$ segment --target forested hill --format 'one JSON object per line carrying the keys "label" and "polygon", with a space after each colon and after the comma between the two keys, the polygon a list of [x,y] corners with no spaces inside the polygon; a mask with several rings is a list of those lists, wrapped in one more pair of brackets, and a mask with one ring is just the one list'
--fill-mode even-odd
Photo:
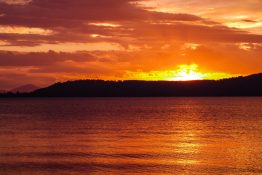
{"label": "forested hill", "polygon": [[27,94],[9,94],[9,96],[43,97],[156,97],[189,96],[262,96],[262,74],[249,75],[251,76],[233,78],[214,81],[212,80],[188,81],[182,81],[178,82],[174,81],[114,81],[92,80],[88,80],[70,81],[62,83],[57,83],[46,88],[39,89],[31,93]]}
{"label": "forested hill", "polygon": [[91,80],[71,81],[63,83],[58,83],[46,88],[40,89],[32,93],[33,96],[58,96],[67,97],[76,96],[93,97],[91,96],[100,97],[119,97],[132,96],[136,97],[145,96],[209,96],[251,96],[262,95],[262,74],[250,75],[252,76],[234,78],[221,80],[217,81],[209,81],[205,80],[201,81],[186,81],[182,82],[166,81],[113,81]]}

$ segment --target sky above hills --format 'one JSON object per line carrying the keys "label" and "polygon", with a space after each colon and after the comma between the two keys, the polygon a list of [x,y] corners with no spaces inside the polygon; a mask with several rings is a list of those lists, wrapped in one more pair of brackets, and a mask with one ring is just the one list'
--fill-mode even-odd
{"label": "sky above hills", "polygon": [[55,82],[76,79],[90,79],[123,80],[135,79],[146,80],[180,80],[203,79],[214,79],[262,72],[262,0],[220,0],[216,1],[210,0],[143,0],[54,0],[0,0],[0,89],[7,89],[30,83],[40,86],[45,86]]}

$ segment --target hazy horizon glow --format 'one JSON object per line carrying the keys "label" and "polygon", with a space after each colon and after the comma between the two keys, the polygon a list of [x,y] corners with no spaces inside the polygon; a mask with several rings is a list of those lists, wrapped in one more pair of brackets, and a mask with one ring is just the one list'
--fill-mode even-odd
{"label": "hazy horizon glow", "polygon": [[45,86],[60,81],[79,79],[131,80],[166,80],[170,81],[179,80],[219,79],[262,72],[262,0],[244,0],[240,2],[236,0],[229,1],[223,0],[218,1],[206,0],[190,0],[186,1],[178,0],[104,0],[97,1],[91,0],[80,0],[76,1],[66,0],[55,1],[45,0],[0,0],[0,89],[8,89],[29,83],[39,86]]}

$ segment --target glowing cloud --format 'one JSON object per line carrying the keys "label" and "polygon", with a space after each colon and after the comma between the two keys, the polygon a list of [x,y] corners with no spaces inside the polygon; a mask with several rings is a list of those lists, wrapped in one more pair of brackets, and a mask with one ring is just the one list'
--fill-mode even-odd
{"label": "glowing cloud", "polygon": [[27,34],[44,35],[49,35],[53,34],[53,31],[47,29],[37,28],[21,27],[5,26],[0,26],[0,33],[7,34]]}
{"label": "glowing cloud", "polygon": [[120,25],[119,24],[107,23],[89,23],[89,25],[99,26],[104,27],[119,27]]}
{"label": "glowing cloud", "polygon": [[3,2],[7,4],[20,5],[24,5],[32,1],[30,0],[0,0],[0,2]]}

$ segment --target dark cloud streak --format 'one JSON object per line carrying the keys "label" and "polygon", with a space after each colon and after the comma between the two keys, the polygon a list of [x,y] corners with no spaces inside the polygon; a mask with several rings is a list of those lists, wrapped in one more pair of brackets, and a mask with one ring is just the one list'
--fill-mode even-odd
{"label": "dark cloud streak", "polygon": [[52,51],[46,52],[31,52],[27,53],[13,52],[0,51],[0,66],[47,66],[52,65],[58,62],[62,62],[72,60],[70,61],[83,62],[87,62],[96,61],[99,59],[86,52],[67,53],[65,52],[56,52]]}

